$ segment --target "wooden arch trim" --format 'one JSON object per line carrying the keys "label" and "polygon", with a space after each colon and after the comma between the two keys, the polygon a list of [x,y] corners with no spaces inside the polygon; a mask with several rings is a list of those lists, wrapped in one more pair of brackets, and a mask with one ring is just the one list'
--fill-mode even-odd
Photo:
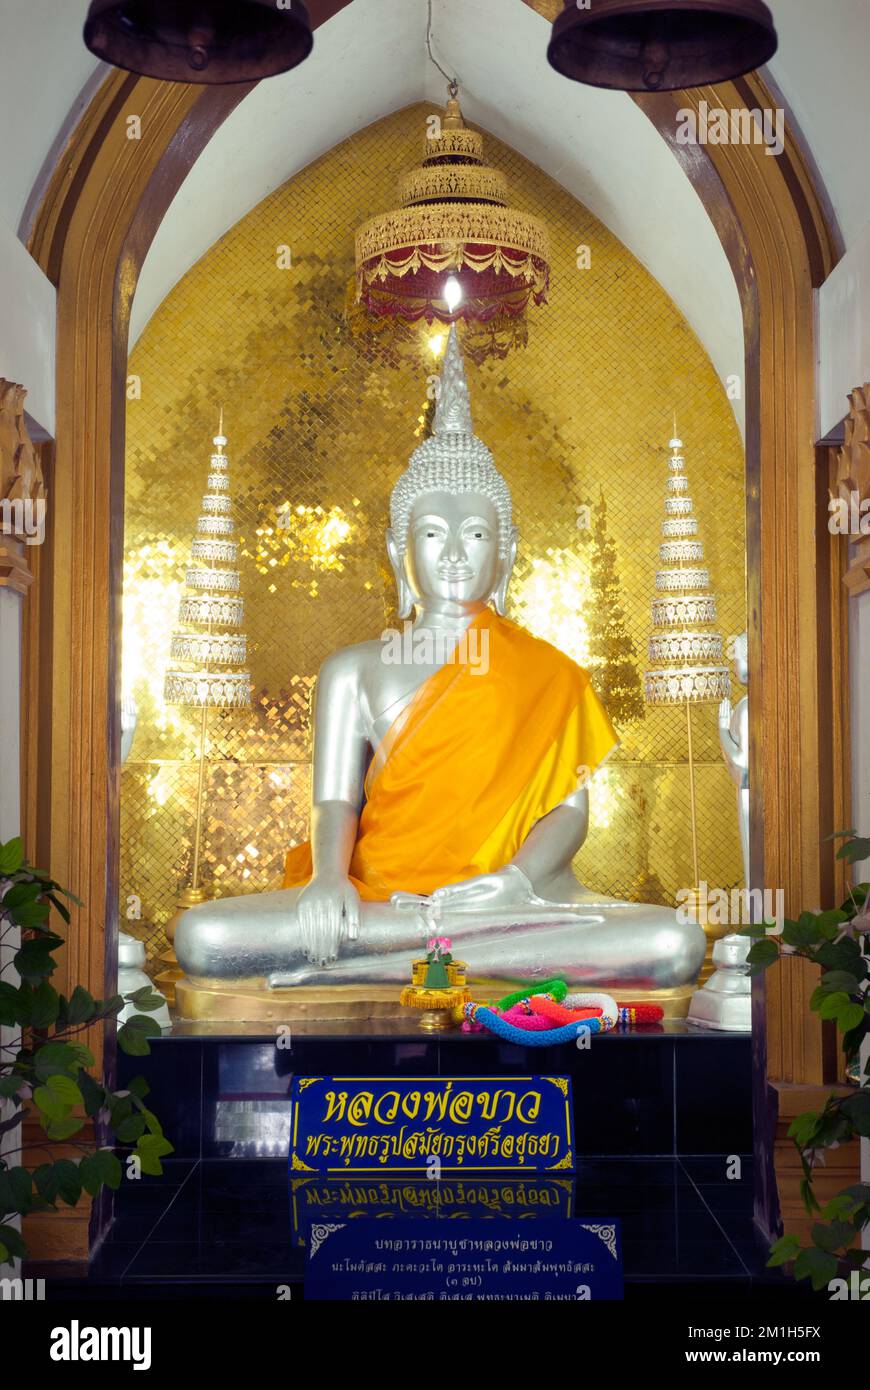
{"label": "wooden arch trim", "polygon": [[[58,422],[48,546],[42,548],[27,626],[23,793],[28,850],[85,901],[69,932],[66,972],[99,995],[113,978],[117,893],[119,591],[122,555],[125,382],[129,312],[139,272],[152,237],[182,180],[220,124],[252,87],[194,88],[112,73],[76,127],[39,209],[30,250],[58,288]],[[829,901],[843,879],[821,838],[848,820],[848,711],[845,706],[845,629],[839,575],[843,559],[818,521],[827,504],[828,459],[817,457],[814,436],[813,292],[840,254],[823,199],[794,134],[788,132],[785,155],[776,160],[755,146],[674,147],[714,222],[740,287],[746,332],[748,512],[750,658],[753,689],[751,776],[764,809],[753,829],[753,881],[785,889],[787,912]],[[807,1023],[808,976],[800,966],[770,983],[767,999],[768,1071],[796,1083],[826,1080],[825,1036]],[[707,100],[711,106],[770,105],[772,98],[757,75],[713,89],[637,99],[672,146],[676,110]],[[349,0],[310,0],[315,25],[337,13]],[[141,140],[127,139],[128,115],[141,117]]]}
{"label": "wooden arch trim", "polygon": [[[787,915],[846,896],[845,872],[824,837],[850,822],[847,615],[839,577],[843,563],[842,545],[827,530],[832,458],[816,446],[814,292],[830,273],[842,253],[839,238],[799,140],[788,130],[783,156],[769,156],[762,145],[676,145],[676,111],[687,108],[776,109],[777,99],[757,73],[719,87],[635,98],[682,164],[713,220],[734,273],[743,309],[746,352],[748,609],[751,689],[758,695],[750,704],[750,775],[756,811],[751,838],[753,884],[783,889]],[[767,1074],[787,1082],[835,1080],[830,1034],[809,1014],[808,999],[816,980],[809,964],[793,962],[767,977],[766,1022]]]}

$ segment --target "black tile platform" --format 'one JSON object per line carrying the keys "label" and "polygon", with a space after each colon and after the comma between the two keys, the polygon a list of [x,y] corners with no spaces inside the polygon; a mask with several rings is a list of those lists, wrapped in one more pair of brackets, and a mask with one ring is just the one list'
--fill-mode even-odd
{"label": "black tile platform", "polygon": [[175,1146],[176,1158],[280,1157],[287,1154],[289,1123],[287,1099],[291,1075],[370,1075],[423,1076],[524,1075],[531,1071],[572,1075],[578,1154],[635,1157],[748,1153],[752,1150],[750,1036],[700,1031],[681,1021],[593,1038],[587,1051],[570,1044],[547,1048],[527,1048],[505,1043],[485,1033],[424,1034],[402,1022],[382,1022],[347,1030],[347,1024],[299,1024],[276,1045],[275,1032],[264,1034],[262,1027],[176,1024],[171,1033],[154,1041],[150,1058],[119,1057],[119,1086],[136,1073],[145,1074],[152,1088],[149,1103]]}
{"label": "black tile platform", "polygon": [[[150,1058],[120,1058],[119,1086],[136,1073],[145,1073],[152,1087],[149,1103],[177,1149],[162,1178],[124,1183],[115,1198],[115,1222],[85,1281],[50,1280],[48,1297],[190,1297],[275,1298],[276,1285],[302,1285],[304,1212],[354,1208],[425,1209],[434,1187],[378,1175],[377,1182],[355,1188],[348,1180],[302,1179],[291,1189],[287,1168],[289,1083],[294,1075],[443,1075],[571,1073],[579,1167],[574,1178],[520,1177],[492,1182],[486,1177],[439,1183],[441,1204],[466,1202],[476,1215],[485,1199],[491,1210],[577,1217],[616,1216],[622,1221],[626,1297],[710,1298],[759,1294],[797,1296],[793,1283],[765,1269],[766,1252],[754,1231],[749,1036],[695,1031],[681,1022],[594,1038],[588,1051],[570,1045],[534,1050],[505,1044],[487,1034],[424,1034],[398,1022],[347,1029],[345,1025],[297,1025],[281,1045],[261,1028],[180,1024],[154,1043]],[[729,1156],[742,1155],[740,1177],[729,1179]]]}
{"label": "black tile platform", "polygon": [[[296,1197],[291,1193],[285,1159],[205,1159],[167,1161],[164,1178],[125,1184],[117,1199],[116,1222],[85,1279],[48,1278],[48,1299],[70,1296],[101,1299],[205,1297],[275,1300],[278,1285],[289,1285],[297,1298],[302,1291],[304,1253],[292,1215]],[[745,1155],[741,1179],[728,1182],[725,1155],[701,1158],[592,1158],[582,1161],[575,1179],[561,1181],[566,1219],[618,1216],[622,1223],[626,1298],[703,1299],[785,1296],[793,1300],[806,1290],[765,1267],[766,1252],[752,1228],[752,1161]],[[497,1183],[504,1207],[530,1206],[528,1189],[541,1181],[520,1178]],[[334,1188],[336,1202],[345,1199],[348,1183],[323,1181],[317,1194],[320,1203],[330,1199],[324,1188]],[[466,1190],[487,1180],[475,1179],[463,1184]],[[402,1195],[407,1203],[409,1183],[401,1183]]]}

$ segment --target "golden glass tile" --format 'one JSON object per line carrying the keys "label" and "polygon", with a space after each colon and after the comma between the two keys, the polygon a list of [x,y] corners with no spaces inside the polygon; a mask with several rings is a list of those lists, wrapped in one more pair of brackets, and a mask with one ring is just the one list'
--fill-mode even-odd
{"label": "golden glass tile", "polygon": [[[394,616],[392,581],[382,550],[390,489],[421,434],[429,405],[426,379],[437,370],[438,328],[374,333],[345,311],[354,276],[354,230],[394,198],[396,173],[415,164],[429,108],[421,103],[361,131],[277,189],[234,227],[184,276],[156,311],[131,354],[129,372],[141,378],[141,399],[128,401],[123,682],[140,710],[136,737],[121,779],[121,912],[132,894],[141,898],[142,920],[130,924],[152,955],[165,947],[163,929],[190,866],[198,716],[162,704],[163,678],[219,408],[224,406],[253,689],[251,710],[211,716],[203,875],[223,894],[271,889],[279,884],[283,851],[307,834],[310,693],[320,663],[336,647],[377,635]],[[622,747],[592,789],[593,825],[576,867],[588,886],[624,897],[667,902],[692,878],[684,718],[671,709],[637,709],[649,633],[649,597],[659,559],[661,508],[674,410],[691,465],[692,495],[719,604],[718,630],[731,637],[745,628],[744,462],[740,436],[722,386],[696,337],[661,287],[583,205],[517,153],[487,134],[490,163],[508,176],[514,205],[544,218],[550,232],[552,281],[548,305],[528,317],[527,332],[469,338],[468,367],[474,422],[512,488],[521,541],[510,615],[588,664],[614,712]],[[741,874],[734,791],[719,752],[715,707],[694,715],[702,876],[712,885],[732,886]],[[591,248],[591,270],[577,269],[579,246]]]}

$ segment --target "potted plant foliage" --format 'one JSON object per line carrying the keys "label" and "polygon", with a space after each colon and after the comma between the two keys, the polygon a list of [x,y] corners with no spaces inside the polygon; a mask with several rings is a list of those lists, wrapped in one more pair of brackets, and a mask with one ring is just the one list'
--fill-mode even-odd
{"label": "potted plant foliage", "polygon": [[[163,998],[146,986],[126,998],[95,999],[79,985],[66,996],[50,984],[57,963],[54,957],[64,940],[48,924],[52,907],[66,924],[71,920],[65,900],[77,903],[49,874],[26,863],[20,838],[0,844],[0,947],[4,948],[0,976],[0,1026],[7,1031],[0,1057],[0,1125],[0,1263],[27,1256],[26,1244],[13,1223],[16,1217],[78,1204],[83,1191],[93,1197],[105,1186],[117,1190],[122,1178],[121,1152],[133,1156],[138,1172],[160,1175],[162,1158],[174,1150],[145,1101],[149,1089],[143,1076],[134,1078],[125,1091],[111,1091],[94,1072],[95,1057],[79,1038],[89,1028],[115,1016],[132,1000],[137,1011],[117,1031],[119,1046],[130,1055],[143,1056],[150,1052],[148,1038],[162,1031],[149,1013],[163,1006]],[[80,1159],[52,1159],[49,1145],[21,1143],[24,1114],[34,1114],[48,1140],[81,1148]],[[75,1140],[92,1121],[98,1147]],[[48,1155],[48,1161],[28,1163],[29,1149]]]}
{"label": "potted plant foliage", "polygon": [[[804,1247],[796,1234],[783,1235],[772,1247],[769,1266],[789,1265],[796,1279],[810,1279],[815,1290],[822,1290],[837,1276],[859,1270],[867,1263],[868,1251],[862,1248],[862,1234],[870,1221],[870,1183],[857,1183],[838,1193],[822,1208],[813,1191],[814,1170],[824,1161],[825,1150],[857,1137],[870,1138],[870,1059],[861,1073],[859,1060],[863,1042],[870,1032],[870,994],[868,988],[870,941],[870,884],[863,883],[852,888],[839,908],[820,912],[803,911],[796,921],[786,919],[781,935],[771,935],[771,924],[743,928],[742,933],[755,938],[747,959],[754,974],[772,967],[785,955],[799,955],[819,966],[819,982],[811,997],[811,1007],[822,1019],[833,1020],[842,1036],[842,1048],[847,1068],[856,1076],[856,1088],[847,1094],[831,1095],[822,1110],[805,1112],[794,1119],[788,1131],[800,1153],[803,1172],[801,1193],[807,1212],[819,1216],[811,1229],[812,1244]],[[838,832],[830,838],[844,841],[837,854],[851,866],[870,857],[870,838],[861,838],[853,830]]]}

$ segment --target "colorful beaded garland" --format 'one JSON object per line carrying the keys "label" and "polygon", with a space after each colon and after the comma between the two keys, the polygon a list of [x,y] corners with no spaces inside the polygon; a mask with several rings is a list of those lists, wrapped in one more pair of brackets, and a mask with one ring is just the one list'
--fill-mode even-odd
{"label": "colorful beaded garland", "polygon": [[507,1021],[505,1017],[483,1005],[469,1001],[463,1008],[467,1020],[481,1023],[490,1031],[504,1040],[537,1047],[554,1045],[573,1040],[582,1032],[598,1033],[604,1030],[602,1026],[603,1020],[599,1018],[591,1018],[538,1032],[527,1030]]}

